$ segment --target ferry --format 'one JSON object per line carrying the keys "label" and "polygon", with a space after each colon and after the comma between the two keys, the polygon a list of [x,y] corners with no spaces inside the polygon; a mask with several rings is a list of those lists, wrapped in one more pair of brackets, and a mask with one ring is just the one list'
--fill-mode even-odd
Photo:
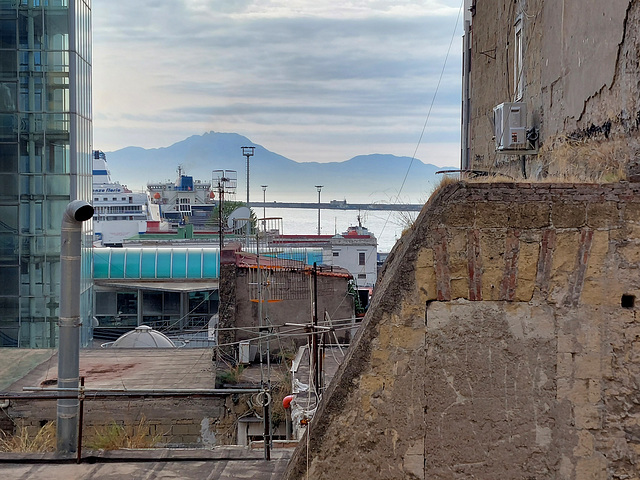
{"label": "ferry", "polygon": [[107,165],[106,155],[102,151],[97,150],[93,152],[93,171],[94,243],[98,246],[122,246],[123,239],[145,232],[149,218],[148,197],[145,192],[133,192],[124,185],[112,180]]}
{"label": "ferry", "polygon": [[154,217],[158,217],[169,224],[173,228],[187,223],[202,227],[211,221],[211,217],[216,206],[215,192],[210,181],[194,180],[193,176],[185,175],[182,165],[178,166],[176,182],[151,182],[147,184],[148,195],[150,202],[150,208]]}

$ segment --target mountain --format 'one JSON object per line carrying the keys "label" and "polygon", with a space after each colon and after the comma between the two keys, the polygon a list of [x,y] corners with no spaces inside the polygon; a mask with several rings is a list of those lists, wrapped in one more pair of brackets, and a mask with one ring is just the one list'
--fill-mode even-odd
{"label": "mountain", "polygon": [[417,159],[384,154],[361,155],[342,162],[321,163],[313,162],[296,162],[265,148],[238,134],[209,132],[202,135],[191,136],[168,147],[149,149],[137,147],[128,147],[112,152],[105,152],[112,178],[136,190],[144,189],[148,182],[173,181],[177,178],[177,165],[182,165],[185,174],[201,180],[211,180],[213,170],[233,170],[237,171],[238,187],[236,197],[239,201],[246,199],[246,158],[242,154],[241,146],[255,146],[254,156],[250,158],[250,201],[261,201],[263,197],[262,185],[268,185],[267,200],[317,202],[317,191],[314,185],[323,185],[322,200],[345,199],[351,203],[385,201],[394,201],[401,187],[400,201],[412,203],[424,202],[439,179],[434,173],[442,168],[424,163]]}

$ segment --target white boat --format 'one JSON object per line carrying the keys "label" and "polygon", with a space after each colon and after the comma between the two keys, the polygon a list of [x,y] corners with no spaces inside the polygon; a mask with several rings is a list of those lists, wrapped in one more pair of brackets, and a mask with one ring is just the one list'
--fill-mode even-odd
{"label": "white boat", "polygon": [[148,197],[146,193],[140,192],[133,192],[124,185],[112,180],[107,165],[106,155],[102,152],[97,150],[93,152],[93,177],[94,239],[96,243],[106,246],[121,246],[124,239],[145,232],[147,228],[148,212]]}

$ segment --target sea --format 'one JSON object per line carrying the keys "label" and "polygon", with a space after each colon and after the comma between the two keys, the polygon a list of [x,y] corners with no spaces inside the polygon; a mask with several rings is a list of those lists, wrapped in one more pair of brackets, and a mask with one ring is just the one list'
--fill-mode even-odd
{"label": "sea", "polygon": [[[365,227],[378,239],[378,252],[382,253],[390,251],[403,232],[415,219],[419,212],[402,212],[342,210],[320,210],[320,234],[325,235],[340,234],[347,231],[349,226],[357,226],[359,221]],[[295,208],[265,208],[254,208],[257,218],[282,218],[282,228],[281,233],[287,235],[313,235],[318,233],[318,210]]]}

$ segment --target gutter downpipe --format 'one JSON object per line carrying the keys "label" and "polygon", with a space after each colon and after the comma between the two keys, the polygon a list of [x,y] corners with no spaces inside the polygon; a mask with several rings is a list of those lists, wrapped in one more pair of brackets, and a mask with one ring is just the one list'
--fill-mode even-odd
{"label": "gutter downpipe", "polygon": [[471,166],[469,156],[470,152],[469,143],[470,107],[470,69],[471,41],[470,37],[471,31],[471,24],[470,20],[465,20],[464,25],[463,47],[462,84],[462,109],[461,142],[461,170],[469,170]]}
{"label": "gutter downpipe", "polygon": [[[90,204],[82,200],[74,200],[68,204],[62,219],[60,264],[61,262],[59,330],[58,371],[58,388],[68,388],[77,390],[79,386],[79,354],[81,321],[80,316],[81,251],[81,237],[82,223],[93,216],[94,210]],[[77,448],[79,399],[60,399],[57,403],[57,452],[75,453]]]}

